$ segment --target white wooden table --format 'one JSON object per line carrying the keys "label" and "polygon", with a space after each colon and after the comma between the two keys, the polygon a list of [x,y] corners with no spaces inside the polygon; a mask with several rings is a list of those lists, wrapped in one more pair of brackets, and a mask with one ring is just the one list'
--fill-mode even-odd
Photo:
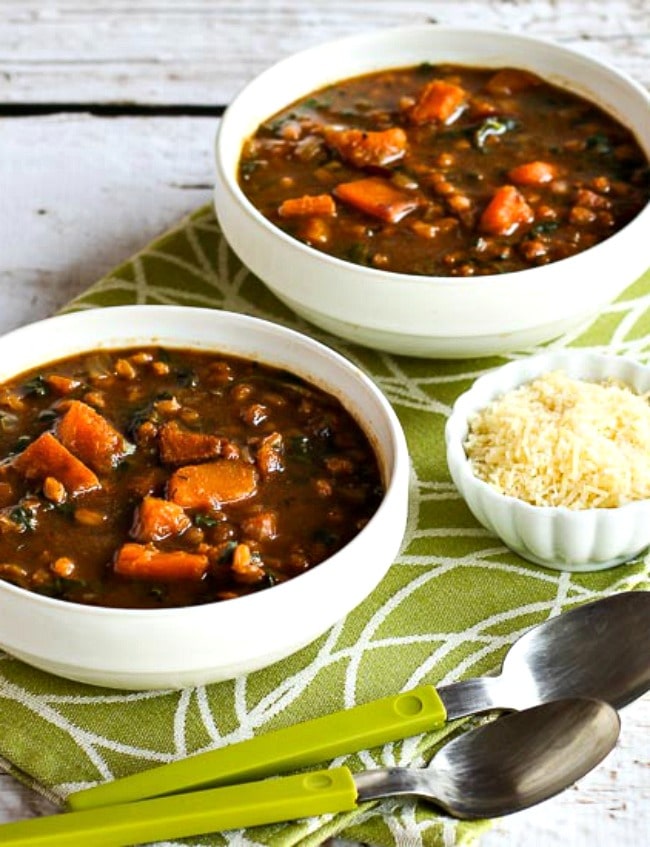
{"label": "white wooden table", "polygon": [[[650,88],[650,3],[645,0],[379,0],[373,2],[332,0],[126,0],[38,2],[34,0],[2,0],[0,7],[0,332],[46,316],[193,208],[210,200],[212,180],[212,145],[219,114],[240,87],[258,71],[297,49],[362,29],[431,20],[447,23],[484,24],[551,37],[608,60]],[[619,746],[601,767],[564,794],[536,808],[500,821],[481,843],[481,847],[553,847],[557,845],[576,847],[642,847],[650,842],[650,695],[625,709]],[[0,775],[0,822],[51,812],[49,804],[5,775]]]}

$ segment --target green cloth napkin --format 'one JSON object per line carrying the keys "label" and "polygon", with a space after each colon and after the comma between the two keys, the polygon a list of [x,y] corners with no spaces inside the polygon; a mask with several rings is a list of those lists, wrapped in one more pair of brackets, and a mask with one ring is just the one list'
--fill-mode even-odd
{"label": "green cloth napkin", "polygon": [[[206,206],[107,276],[70,305],[71,310],[123,304],[179,304],[241,311],[296,328],[336,348],[368,372],[390,400],[404,427],[412,459],[409,519],[403,549],[384,580],[359,608],[310,646],[267,669],[233,681],[178,692],[120,692],[69,682],[36,670],[0,653],[0,764],[57,801],[70,792],[97,783],[427,682],[436,684],[496,672],[509,645],[529,627],[576,604],[627,589],[650,589],[649,556],[610,570],[584,574],[561,573],[526,563],[475,522],[450,480],[444,454],[443,427],[454,400],[478,375],[512,357],[465,361],[436,361],[392,356],[357,347],[327,335],[297,318],[242,266],[225,242],[211,209]],[[375,845],[420,845],[434,847],[471,844],[488,824],[456,822],[417,802],[402,798],[367,805],[356,812],[176,842],[198,845],[317,845],[336,834]],[[631,355],[646,362],[650,356],[650,271],[595,320],[551,346],[573,345]],[[358,770],[379,765],[424,765],[448,734],[459,730],[457,725],[336,761]]]}

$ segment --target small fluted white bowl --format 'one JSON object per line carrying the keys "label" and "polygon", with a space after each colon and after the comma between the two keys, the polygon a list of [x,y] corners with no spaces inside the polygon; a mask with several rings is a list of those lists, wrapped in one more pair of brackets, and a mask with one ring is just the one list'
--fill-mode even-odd
{"label": "small fluted white bowl", "polygon": [[550,371],[561,370],[571,377],[595,380],[613,378],[622,381],[639,394],[650,391],[650,368],[628,358],[574,350],[547,353],[512,362],[477,379],[471,388],[459,397],[446,424],[445,435],[448,467],[455,484],[473,514],[482,525],[499,537],[511,549],[529,561],[559,570],[581,572],[601,570],[621,564],[641,554],[650,544],[650,499],[635,501],[616,508],[571,509],[564,507],[536,506],[511,496],[504,495],[475,475],[464,448],[470,418],[498,397]]}

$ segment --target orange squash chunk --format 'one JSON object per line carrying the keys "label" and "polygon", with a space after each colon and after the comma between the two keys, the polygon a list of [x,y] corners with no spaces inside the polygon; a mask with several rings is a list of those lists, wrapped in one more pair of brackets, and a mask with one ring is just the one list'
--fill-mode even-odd
{"label": "orange squash chunk", "polygon": [[342,158],[354,166],[360,168],[372,166],[382,167],[397,161],[405,155],[407,148],[407,136],[402,128],[395,127],[380,131],[367,131],[355,129],[340,130],[330,129],[325,130],[325,137],[328,144],[335,149]]}
{"label": "orange squash chunk", "polygon": [[320,195],[304,195],[300,197],[287,199],[279,206],[278,213],[281,217],[288,218],[294,217],[317,216],[327,216],[334,215],[336,211],[336,205],[330,194],[322,194]]}
{"label": "orange squash chunk", "polygon": [[520,224],[533,222],[534,215],[532,210],[520,192],[513,185],[506,185],[497,189],[482,215],[480,219],[480,229],[484,232],[491,235],[508,235],[515,231]]}
{"label": "orange squash chunk", "polygon": [[198,433],[183,429],[174,421],[163,424],[159,433],[159,449],[161,461],[166,464],[174,464],[178,465],[204,461],[217,458],[221,453],[222,439],[212,434]]}
{"label": "orange squash chunk", "polygon": [[48,477],[52,477],[64,486],[69,496],[74,496],[94,490],[101,486],[95,473],[74,455],[49,432],[45,432],[34,441],[20,454],[13,460],[13,466],[29,480],[42,481]]}
{"label": "orange squash chunk", "polygon": [[467,92],[461,87],[443,80],[432,80],[423,89],[418,99],[410,111],[410,119],[417,124],[423,124],[432,122],[447,123],[458,113],[466,101],[468,96]]}
{"label": "orange squash chunk", "polygon": [[300,237],[308,244],[313,245],[324,245],[330,240],[331,234],[331,224],[329,220],[321,216],[306,217],[300,230]]}
{"label": "orange squash chunk", "polygon": [[139,541],[158,541],[173,535],[179,535],[191,526],[192,522],[182,507],[173,502],[151,496],[145,496],[135,512],[133,525],[130,533],[133,538]]}
{"label": "orange squash chunk", "polygon": [[114,571],[123,576],[139,579],[147,579],[164,581],[199,580],[203,578],[209,568],[209,561],[207,555],[180,550],[163,551],[151,544],[126,543],[117,552],[113,563]]}
{"label": "orange squash chunk", "polygon": [[52,374],[45,377],[45,381],[49,388],[59,395],[64,396],[71,393],[73,391],[81,384],[80,380],[62,375]]}
{"label": "orange squash chunk", "polygon": [[230,503],[248,498],[256,492],[257,478],[255,467],[250,463],[239,460],[220,459],[216,461],[197,465],[189,465],[178,469],[170,477],[167,488],[167,496],[175,503],[186,508],[215,508],[224,503]]}
{"label": "orange squash chunk", "polygon": [[120,433],[100,414],[87,404],[74,399],[69,404],[65,413],[57,425],[57,435],[63,445],[86,464],[99,473],[108,472],[126,455],[132,451],[132,447]]}
{"label": "orange squash chunk", "polygon": [[400,190],[387,180],[380,177],[368,177],[362,179],[340,184],[334,189],[335,195],[346,203],[368,214],[390,223],[396,223],[418,207],[420,202],[417,197]]}
{"label": "orange squash chunk", "polygon": [[508,179],[516,185],[542,185],[555,179],[557,175],[557,169],[553,164],[542,161],[532,161],[517,166],[511,169],[508,173]]}

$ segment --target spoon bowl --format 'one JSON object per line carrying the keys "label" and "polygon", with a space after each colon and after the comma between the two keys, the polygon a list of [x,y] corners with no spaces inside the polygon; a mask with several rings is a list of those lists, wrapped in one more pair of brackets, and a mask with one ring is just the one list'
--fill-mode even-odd
{"label": "spoon bowl", "polygon": [[650,645],[650,592],[630,591],[581,605],[567,612],[549,619],[528,631],[514,643],[505,657],[500,676],[471,679],[436,688],[446,708],[447,719],[458,718],[494,709],[505,710],[520,710],[560,698],[582,697],[603,700],[617,708],[623,708],[650,688],[650,660],[647,648],[634,649],[634,645]]}
{"label": "spoon bowl", "polygon": [[650,643],[650,593],[635,591],[612,596],[605,605],[601,600],[589,603],[558,616],[531,630],[514,645],[504,660],[502,674],[509,682],[509,691],[513,694],[515,680],[528,683],[530,701],[522,708],[559,698],[580,697],[600,699],[620,709],[650,689],[650,665],[647,648]]}
{"label": "spoon bowl", "polygon": [[434,802],[456,818],[473,819],[503,816],[532,806],[561,792],[599,764],[615,745],[620,731],[620,721],[615,710],[604,702],[588,699],[570,699],[555,701],[501,718],[458,737],[440,750],[427,769],[395,768],[365,772],[354,777],[360,801],[401,794],[414,794]]}

